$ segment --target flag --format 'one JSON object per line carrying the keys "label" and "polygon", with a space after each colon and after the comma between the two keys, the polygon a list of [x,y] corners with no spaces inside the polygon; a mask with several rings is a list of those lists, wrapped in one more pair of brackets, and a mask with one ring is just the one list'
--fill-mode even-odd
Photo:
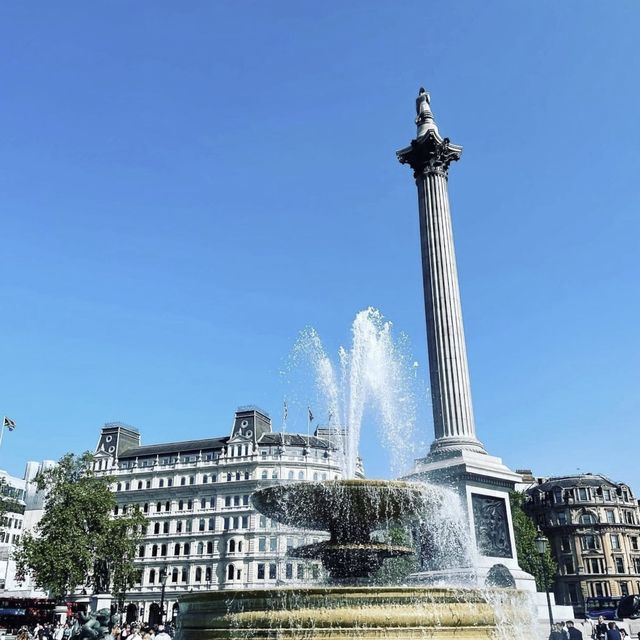
{"label": "flag", "polygon": [[283,410],[283,418],[285,422],[286,422],[288,415],[288,408],[286,400],[284,401]]}
{"label": "flag", "polygon": [[11,419],[6,416],[4,416],[3,423],[3,428],[7,428],[9,431],[13,431],[15,429],[16,425],[15,421]]}
{"label": "flag", "polygon": [[313,422],[314,418],[314,417],[311,411],[310,406],[308,409],[308,418],[309,422]]}

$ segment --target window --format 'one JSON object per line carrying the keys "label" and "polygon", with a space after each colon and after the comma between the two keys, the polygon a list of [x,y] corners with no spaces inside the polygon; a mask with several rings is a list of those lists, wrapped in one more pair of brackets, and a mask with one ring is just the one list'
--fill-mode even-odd
{"label": "window", "polygon": [[615,512],[612,510],[607,510],[605,511],[606,515],[606,519],[607,523],[611,524],[616,522],[615,519]]}
{"label": "window", "polygon": [[162,479],[159,479],[159,486],[160,488],[164,487],[164,479],[160,478]]}
{"label": "window", "polygon": [[579,497],[580,501],[587,501],[588,499],[588,490],[582,487],[578,489]]}
{"label": "window", "polygon": [[611,501],[611,490],[609,489],[604,489],[603,492],[603,497],[605,501]]}
{"label": "window", "polygon": [[169,521],[165,521],[163,524],[163,533],[169,533],[169,525],[170,525]]}
{"label": "window", "polygon": [[318,579],[319,575],[319,566],[316,564],[312,564],[311,567],[312,578],[314,579]]}
{"label": "window", "polygon": [[234,506],[239,506],[240,504],[240,496],[237,495],[233,497],[233,502]]}
{"label": "window", "polygon": [[199,542],[197,547],[197,551],[198,555],[202,555],[204,552],[204,544],[203,542]]}
{"label": "window", "polygon": [[223,529],[225,530],[229,530],[230,528],[230,519],[229,517],[225,517],[223,520]]}
{"label": "window", "polygon": [[231,505],[231,496],[225,496],[225,507],[230,507]]}
{"label": "window", "polygon": [[574,568],[573,561],[571,560],[565,560],[563,564],[564,566],[564,573],[567,574],[573,574],[574,572]]}
{"label": "window", "polygon": [[146,488],[151,488],[151,481],[149,478],[146,482]]}
{"label": "window", "polygon": [[613,550],[619,550],[620,548],[620,538],[618,534],[611,534],[611,546]]}
{"label": "window", "polygon": [[187,502],[187,508],[188,510],[192,510],[193,508],[193,502],[190,498]]}
{"label": "window", "polygon": [[270,542],[269,549],[272,553],[273,552],[277,551],[277,537],[273,536],[271,537],[270,538]]}
{"label": "window", "polygon": [[176,524],[176,533],[182,533],[183,527],[183,521],[177,521]]}
{"label": "window", "polygon": [[179,500],[178,505],[178,510],[181,511],[184,509],[184,502],[183,500]]}
{"label": "window", "polygon": [[214,542],[210,541],[208,542],[207,543],[207,554],[209,555],[213,554],[213,543]]}
{"label": "window", "polygon": [[157,522],[155,523],[154,524],[154,534],[159,534],[160,532],[160,524],[161,523]]}
{"label": "window", "polygon": [[235,569],[233,564],[228,565],[227,574],[227,579],[229,580],[233,580],[235,575]]}
{"label": "window", "polygon": [[242,516],[241,521],[241,525],[243,529],[245,529],[249,527],[249,516]]}
{"label": "window", "polygon": [[265,578],[265,564],[263,563],[258,563],[257,568],[257,579],[260,580],[264,580]]}
{"label": "window", "polygon": [[171,582],[173,583],[177,583],[178,581],[178,568],[174,568],[172,572]]}
{"label": "window", "polygon": [[232,480],[232,476],[231,472],[228,472],[227,475],[227,482],[230,482]]}
{"label": "window", "polygon": [[234,539],[231,539],[228,544],[228,549],[229,553],[235,553],[236,549],[236,543]]}
{"label": "window", "polygon": [[636,536],[632,536],[628,539],[630,540],[631,549],[634,550],[638,550],[638,539]]}
{"label": "window", "polygon": [[294,471],[292,470],[291,469],[288,473],[288,478],[289,480],[293,480],[294,478]]}
{"label": "window", "polygon": [[160,555],[164,557],[167,555],[167,544],[162,544],[160,548]]}
{"label": "window", "polygon": [[294,548],[294,541],[292,537],[287,537],[286,540],[286,546],[287,552],[288,552]]}
{"label": "window", "polygon": [[158,545],[156,544],[155,543],[152,547],[152,557],[156,557],[158,553]]}
{"label": "window", "polygon": [[195,573],[195,582],[199,582],[198,583],[202,581],[202,569],[199,567],[197,567]]}
{"label": "window", "polygon": [[242,502],[243,506],[248,506],[249,504],[249,495],[244,495],[242,498]]}
{"label": "window", "polygon": [[640,573],[640,557],[634,557],[633,560],[635,573]]}
{"label": "window", "polygon": [[269,566],[269,579],[276,579],[277,575],[277,565],[274,563],[270,563]]}
{"label": "window", "polygon": [[590,534],[582,536],[581,541],[581,546],[583,550],[594,550],[599,548],[599,541],[595,535]]}
{"label": "window", "polygon": [[211,567],[207,567],[205,570],[205,579],[207,583],[211,582],[212,578],[212,572]]}
{"label": "window", "polygon": [[631,524],[635,524],[635,521],[633,513],[634,512],[628,511],[625,512],[625,517],[626,523]]}
{"label": "window", "polygon": [[303,471],[299,471],[298,475],[298,479],[300,480],[304,480],[304,473]]}
{"label": "window", "polygon": [[287,563],[285,569],[285,575],[286,579],[292,579],[293,577],[293,567],[292,563]]}
{"label": "window", "polygon": [[259,523],[259,527],[262,528],[266,528],[267,524],[267,520],[266,516],[262,515],[260,515]]}
{"label": "window", "polygon": [[199,530],[200,532],[205,531],[205,519],[203,518],[202,517],[199,521]]}
{"label": "window", "polygon": [[186,484],[186,477],[181,477],[180,481],[180,485],[183,486],[187,485]]}
{"label": "window", "polygon": [[165,503],[165,511],[169,512],[171,508],[170,500]]}
{"label": "window", "polygon": [[209,531],[213,531],[215,528],[215,518],[211,517],[208,521],[208,529]]}
{"label": "window", "polygon": [[557,520],[559,525],[563,525],[567,524],[567,519],[566,512],[564,511],[559,511],[557,514]]}
{"label": "window", "polygon": [[244,474],[244,478],[245,480],[249,480],[250,479],[250,475],[249,471],[245,471]]}
{"label": "window", "polygon": [[296,569],[296,577],[299,581],[304,579],[304,566],[301,564],[297,564]]}
{"label": "window", "polygon": [[625,597],[629,595],[629,590],[628,583],[626,582],[620,582],[620,590],[621,596]]}
{"label": "window", "polygon": [[180,546],[179,544],[175,544],[174,549],[174,554],[175,556],[179,556],[180,554]]}
{"label": "window", "polygon": [[195,476],[190,476],[189,479],[189,483],[190,485],[194,485],[195,483]]}
{"label": "window", "polygon": [[594,524],[598,521],[597,520],[594,514],[590,513],[585,513],[580,516],[580,523],[583,524]]}
{"label": "window", "polygon": [[567,592],[569,601],[571,605],[576,605],[580,602],[578,594],[578,589],[576,583],[568,583],[567,586]]}
{"label": "window", "polygon": [[181,581],[186,583],[187,581],[188,583],[188,569],[185,567],[182,568],[181,577]]}
{"label": "window", "polygon": [[595,582],[597,583],[592,583],[591,587],[592,589],[592,595],[595,597],[603,597],[604,593],[603,586],[601,582]]}
{"label": "window", "polygon": [[156,573],[155,569],[151,569],[149,573],[149,578],[148,580],[149,584],[153,584],[155,583]]}
{"label": "window", "polygon": [[262,470],[261,475],[261,479],[268,479],[268,474],[267,470]]}
{"label": "window", "polygon": [[170,487],[173,485],[173,480],[172,478],[168,478],[167,481],[167,486]]}
{"label": "window", "polygon": [[208,475],[204,474],[202,480],[203,484],[207,484],[208,482]]}
{"label": "window", "polygon": [[189,544],[188,542],[184,544],[183,553],[185,555],[190,555],[190,542]]}
{"label": "window", "polygon": [[200,508],[203,509],[207,508],[206,507],[206,498],[201,498],[200,504]]}
{"label": "window", "polygon": [[216,499],[215,496],[212,496],[210,499],[210,508],[215,509],[215,503]]}
{"label": "window", "polygon": [[258,540],[258,551],[262,552],[266,551],[266,538],[261,536]]}
{"label": "window", "polygon": [[624,573],[625,571],[624,566],[624,562],[622,557],[618,556],[614,558],[616,570],[617,573]]}

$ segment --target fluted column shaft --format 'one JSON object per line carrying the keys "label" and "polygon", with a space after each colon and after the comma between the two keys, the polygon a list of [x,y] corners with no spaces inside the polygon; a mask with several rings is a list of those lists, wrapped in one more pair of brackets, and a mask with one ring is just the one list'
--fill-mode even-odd
{"label": "fluted column shaft", "polygon": [[448,171],[450,162],[460,159],[462,148],[441,137],[428,107],[428,94],[420,92],[417,108],[418,137],[406,148],[397,153],[400,162],[412,166],[418,190],[423,275],[431,391],[435,436],[431,449],[431,455],[445,454],[463,449],[485,453],[483,446],[476,438],[456,264],[448,192]]}
{"label": "fluted column shaft", "polygon": [[416,177],[418,192],[425,306],[435,438],[432,450],[455,446],[480,444],[475,442],[475,429],[455,255],[446,176],[443,172],[426,170]]}

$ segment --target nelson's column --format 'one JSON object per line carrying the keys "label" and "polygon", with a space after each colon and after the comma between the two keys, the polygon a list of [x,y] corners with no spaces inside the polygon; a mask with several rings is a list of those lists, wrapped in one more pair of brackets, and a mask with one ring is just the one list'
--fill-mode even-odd
{"label": "nelson's column", "polygon": [[[441,136],[430,108],[430,95],[421,87],[416,103],[417,136],[409,146],[397,152],[399,162],[411,166],[417,183],[430,380],[435,437],[427,456],[417,461],[411,479],[426,479],[449,485],[458,491],[468,512],[471,537],[478,551],[473,569],[461,570],[467,580],[516,586],[521,589],[536,590],[533,578],[518,566],[508,495],[520,477],[508,469],[499,458],[489,455],[476,437],[471,395],[448,193],[448,173],[450,163],[461,158],[462,148]],[[426,580],[437,576],[428,572],[420,575]]]}

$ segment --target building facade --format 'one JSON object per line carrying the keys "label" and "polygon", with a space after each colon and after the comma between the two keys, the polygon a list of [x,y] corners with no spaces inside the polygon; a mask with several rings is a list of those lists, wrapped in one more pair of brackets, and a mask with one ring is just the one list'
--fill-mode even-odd
{"label": "building facade", "polygon": [[16,577],[16,567],[12,556],[16,546],[24,532],[32,530],[40,520],[43,514],[44,502],[44,493],[37,491],[33,481],[37,474],[53,466],[55,461],[30,462],[26,464],[24,476],[20,478],[9,475],[6,471],[0,470],[0,500],[3,504],[4,514],[0,520],[0,597],[46,597],[45,592],[35,589],[31,580],[18,581]]}
{"label": "building facade", "polygon": [[630,488],[625,483],[615,483],[601,475],[585,474],[581,475],[542,479],[528,489],[527,510],[548,538],[558,566],[555,588],[556,601],[560,604],[572,605],[578,614],[584,614],[586,599],[592,597],[618,597],[640,592],[640,508]]}
{"label": "building facade", "polygon": [[179,595],[192,591],[219,589],[260,588],[309,582],[321,578],[319,562],[289,558],[286,550],[325,539],[326,533],[287,528],[258,513],[252,506],[250,494],[257,489],[274,483],[337,479],[341,477],[339,448],[330,436],[273,433],[269,415],[255,407],[245,407],[236,411],[230,435],[215,438],[141,446],[139,431],[118,422],[103,426],[95,455],[95,471],[113,476],[113,490],[117,500],[115,518],[138,506],[149,520],[138,554],[137,563],[140,569],[140,582],[127,593],[126,608],[128,620],[139,619],[153,623],[161,621],[163,608],[167,621],[177,615]]}

